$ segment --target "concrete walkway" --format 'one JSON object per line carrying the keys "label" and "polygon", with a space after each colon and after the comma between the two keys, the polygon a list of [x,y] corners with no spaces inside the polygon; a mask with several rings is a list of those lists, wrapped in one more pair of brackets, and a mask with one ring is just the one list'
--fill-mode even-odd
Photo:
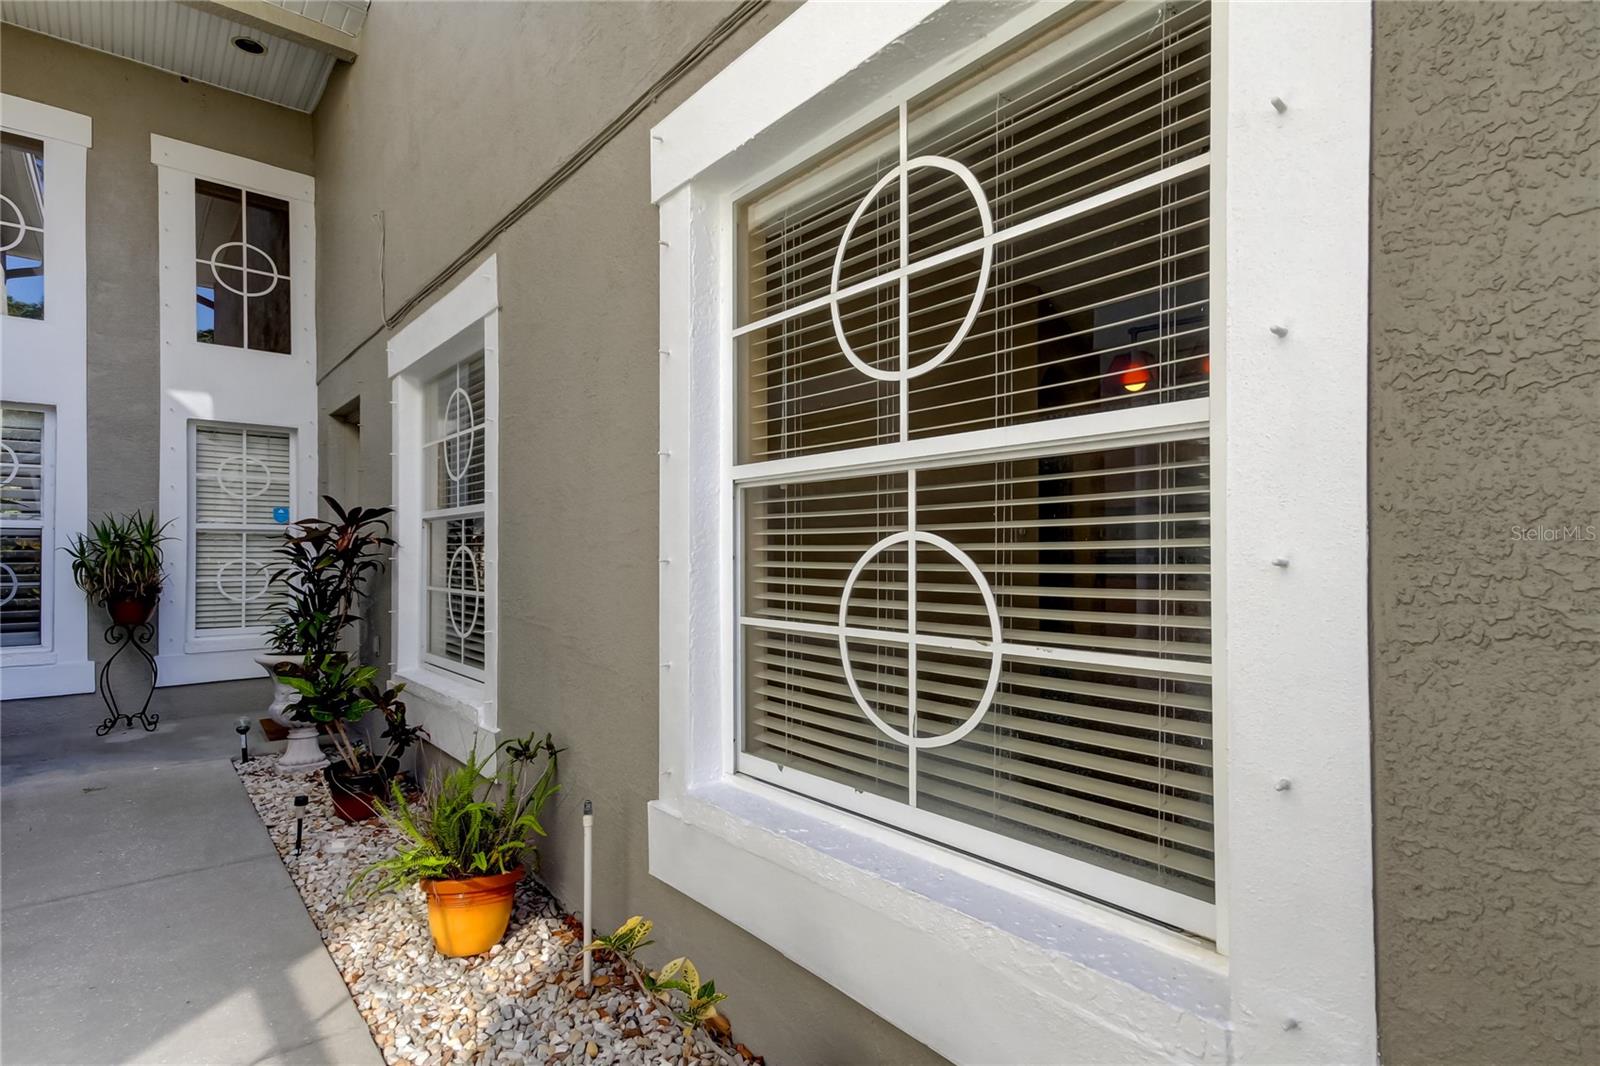
{"label": "concrete walkway", "polygon": [[104,710],[94,695],[7,703],[0,712],[0,1061],[9,1066],[40,1063],[379,1064],[382,1060],[228,760],[237,751],[236,718],[247,713],[253,722],[268,699],[264,680],[159,690],[151,707],[162,715],[156,733],[120,727],[104,739],[93,736]]}

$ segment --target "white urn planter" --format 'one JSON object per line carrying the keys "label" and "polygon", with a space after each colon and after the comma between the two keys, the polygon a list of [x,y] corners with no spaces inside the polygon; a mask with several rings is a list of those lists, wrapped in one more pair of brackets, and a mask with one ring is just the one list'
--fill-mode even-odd
{"label": "white urn planter", "polygon": [[278,763],[278,770],[283,773],[300,774],[319,770],[327,766],[328,762],[319,745],[317,727],[296,721],[289,715],[289,709],[297,697],[294,689],[279,679],[274,670],[276,663],[296,661],[286,656],[273,654],[256,655],[254,660],[265,669],[273,683],[273,698],[267,712],[269,717],[289,730],[287,744]]}

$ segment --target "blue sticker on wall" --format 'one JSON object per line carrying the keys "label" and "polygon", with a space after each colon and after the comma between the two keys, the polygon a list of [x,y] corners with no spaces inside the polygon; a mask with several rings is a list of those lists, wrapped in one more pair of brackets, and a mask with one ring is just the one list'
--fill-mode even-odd
{"label": "blue sticker on wall", "polygon": [[273,518],[275,522],[282,524],[287,524],[290,520],[290,509],[287,507],[280,506],[273,509]]}

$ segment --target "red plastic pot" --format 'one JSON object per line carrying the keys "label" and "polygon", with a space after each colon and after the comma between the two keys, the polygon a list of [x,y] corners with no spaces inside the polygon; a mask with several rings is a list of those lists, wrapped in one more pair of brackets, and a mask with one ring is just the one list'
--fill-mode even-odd
{"label": "red plastic pot", "polygon": [[378,771],[362,774],[351,773],[344,762],[333,763],[325,768],[324,773],[336,815],[348,823],[368,820],[376,816],[375,800],[387,798],[391,781],[398,769],[398,760],[388,759]]}

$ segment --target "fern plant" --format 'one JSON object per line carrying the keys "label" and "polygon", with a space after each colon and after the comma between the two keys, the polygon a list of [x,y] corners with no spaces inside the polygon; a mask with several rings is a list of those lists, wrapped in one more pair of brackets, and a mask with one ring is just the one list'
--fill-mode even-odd
{"label": "fern plant", "polygon": [[[548,733],[541,739],[534,734],[504,741],[482,758],[474,750],[464,765],[432,779],[422,800],[414,805],[397,782],[392,785],[391,802],[376,804],[381,818],[403,837],[395,852],[360,871],[346,895],[368,895],[425,880],[454,879],[509,872],[524,863],[524,852],[535,850],[531,837],[548,835],[540,820],[541,809],[559,789],[556,779],[559,752]],[[486,778],[483,772],[494,755],[504,753],[494,776]]]}

